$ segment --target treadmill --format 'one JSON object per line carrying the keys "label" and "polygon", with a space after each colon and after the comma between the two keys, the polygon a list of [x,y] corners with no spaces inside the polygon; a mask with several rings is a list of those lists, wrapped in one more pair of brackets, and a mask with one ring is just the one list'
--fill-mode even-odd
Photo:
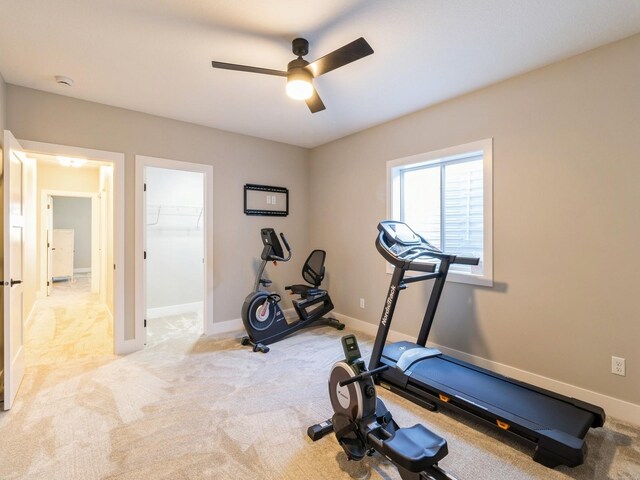
{"label": "treadmill", "polygon": [[[430,410],[444,407],[477,419],[529,444],[535,448],[533,460],[551,468],[561,465],[573,467],[583,463],[586,452],[585,437],[589,429],[603,426],[606,414],[602,408],[503,376],[443,354],[437,349],[425,347],[449,269],[452,264],[478,265],[479,259],[446,254],[433,246],[404,223],[395,221],[383,221],[378,226],[379,233],[376,242],[376,248],[384,258],[394,266],[394,270],[382,314],[369,365],[369,371],[387,364],[390,368],[378,374],[375,380],[379,385]],[[399,294],[408,284],[432,279],[434,283],[416,343],[404,341],[386,344],[388,334]],[[405,276],[406,272],[419,272],[413,276]]]}

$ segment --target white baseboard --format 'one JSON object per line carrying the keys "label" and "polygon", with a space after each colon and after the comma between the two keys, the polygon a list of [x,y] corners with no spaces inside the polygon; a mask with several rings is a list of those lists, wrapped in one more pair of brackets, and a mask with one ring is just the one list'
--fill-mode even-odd
{"label": "white baseboard", "polygon": [[115,349],[115,355],[125,355],[141,350],[140,342],[134,339],[126,340],[120,342],[116,342]]}
{"label": "white baseboard", "polygon": [[[241,317],[236,319],[214,323],[210,335],[226,333],[237,331],[244,331],[244,327]],[[288,318],[291,316],[295,316],[295,309],[293,307],[282,310],[286,318]]]}
{"label": "white baseboard", "polygon": [[[445,354],[459,359],[469,363],[515,379],[524,382],[570,397],[600,406],[605,410],[606,414],[636,425],[640,425],[640,405],[635,404],[603,394],[510,366],[440,345],[428,342],[427,346],[439,349]],[[374,324],[341,314],[334,313],[335,318],[344,323],[348,328],[375,336],[378,329],[378,324]],[[390,330],[388,336],[388,342],[406,341],[415,342],[415,338],[397,331]]]}
{"label": "white baseboard", "polygon": [[203,301],[199,302],[195,302],[183,304],[166,306],[165,307],[147,308],[147,319],[152,319],[167,316],[179,315],[187,313],[196,312],[201,313],[203,310]]}
{"label": "white baseboard", "polygon": [[241,318],[235,319],[219,322],[214,323],[212,328],[211,335],[233,332],[237,331],[244,330],[244,327]]}

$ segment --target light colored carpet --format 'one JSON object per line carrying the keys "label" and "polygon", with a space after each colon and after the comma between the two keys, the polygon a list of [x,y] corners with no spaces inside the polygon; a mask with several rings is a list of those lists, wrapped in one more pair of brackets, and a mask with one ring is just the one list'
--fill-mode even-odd
{"label": "light colored carpet", "polygon": [[[0,478],[5,479],[227,479],[399,479],[396,469],[378,455],[357,463],[348,461],[332,435],[314,443],[306,437],[306,428],[332,415],[327,394],[327,375],[332,363],[343,357],[339,340],[343,333],[327,327],[310,328],[273,345],[269,354],[254,353],[239,344],[240,333],[222,338],[204,338],[199,335],[196,316],[167,317],[149,327],[153,331],[146,349],[122,358],[99,352],[82,354],[72,348],[55,348],[55,356],[37,355],[37,361],[30,364],[13,409],[0,415]],[[640,429],[610,418],[605,428],[591,431],[588,437],[589,452],[586,463],[579,467],[550,470],[532,461],[529,448],[506,440],[498,433],[448,413],[431,413],[388,392],[379,392],[400,425],[409,426],[421,422],[448,440],[450,453],[440,465],[461,480],[566,479],[640,479]],[[81,313],[72,305],[56,310],[55,317]],[[361,347],[367,355],[372,345],[372,338],[359,334]],[[33,321],[46,320],[47,315],[38,315]]]}
{"label": "light colored carpet", "polygon": [[90,275],[75,275],[74,280],[59,281],[53,282],[52,295],[37,302],[28,325],[25,330],[26,360],[28,366],[45,365],[77,359],[88,356],[108,355],[114,352],[113,323],[107,308],[99,302],[98,294],[91,293]]}

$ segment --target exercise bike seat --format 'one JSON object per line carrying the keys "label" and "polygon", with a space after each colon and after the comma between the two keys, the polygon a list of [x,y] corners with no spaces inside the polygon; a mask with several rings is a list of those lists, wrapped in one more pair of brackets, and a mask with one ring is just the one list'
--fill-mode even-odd
{"label": "exercise bike seat", "polygon": [[328,293],[325,291],[327,290],[322,290],[318,288],[312,286],[301,284],[286,286],[284,290],[290,290],[294,294],[299,295],[304,297],[307,296],[314,296]]}
{"label": "exercise bike seat", "polygon": [[325,250],[313,250],[305,262],[302,269],[302,279],[312,285],[300,284],[285,286],[285,290],[289,290],[294,294],[300,295],[304,297],[323,295],[327,293],[326,290],[318,289],[324,277],[325,269],[324,265],[326,254]]}
{"label": "exercise bike seat", "polygon": [[446,440],[429,430],[421,424],[417,424],[411,427],[398,429],[393,436],[386,440],[374,437],[374,441],[379,444],[380,452],[389,458],[391,461],[412,472],[420,472],[435,464],[447,455],[448,449]]}

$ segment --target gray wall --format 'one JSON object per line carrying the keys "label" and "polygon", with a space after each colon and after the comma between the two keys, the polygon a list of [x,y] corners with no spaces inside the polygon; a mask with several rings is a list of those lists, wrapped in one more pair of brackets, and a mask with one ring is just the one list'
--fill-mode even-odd
{"label": "gray wall", "polygon": [[[637,156],[640,151],[640,34],[630,38],[412,114],[311,150],[311,209],[310,238],[328,251],[329,286],[337,311],[377,325],[390,279],[374,246],[377,223],[386,216],[386,161],[491,137],[494,141],[494,289],[451,283],[446,286],[431,337],[438,344],[638,404],[640,400],[640,308],[638,282],[640,223],[640,163]],[[413,285],[402,293],[393,328],[407,334],[417,334],[430,285]],[[627,358],[627,377],[611,375],[611,355]],[[358,307],[359,297],[366,298],[366,310]]]}
{"label": "gray wall", "polygon": [[[279,266],[274,279],[276,289],[282,292],[285,282],[299,274],[308,245],[307,215],[308,211],[308,153],[306,149],[127,110],[70,98],[7,84],[7,124],[16,138],[125,153],[125,281],[125,338],[133,338],[134,324],[134,160],[136,154],[214,165],[214,279],[214,322],[239,318],[242,302],[252,286],[256,266],[261,250],[259,228],[269,226],[285,231],[297,253],[291,262]],[[247,217],[243,212],[243,187],[244,183],[259,183],[289,187],[291,203],[290,215],[284,218]]]}
{"label": "gray wall", "polygon": [[91,268],[91,221],[92,217],[91,202],[91,198],[53,196],[53,225],[54,229],[74,229],[74,269],[81,269]]}

